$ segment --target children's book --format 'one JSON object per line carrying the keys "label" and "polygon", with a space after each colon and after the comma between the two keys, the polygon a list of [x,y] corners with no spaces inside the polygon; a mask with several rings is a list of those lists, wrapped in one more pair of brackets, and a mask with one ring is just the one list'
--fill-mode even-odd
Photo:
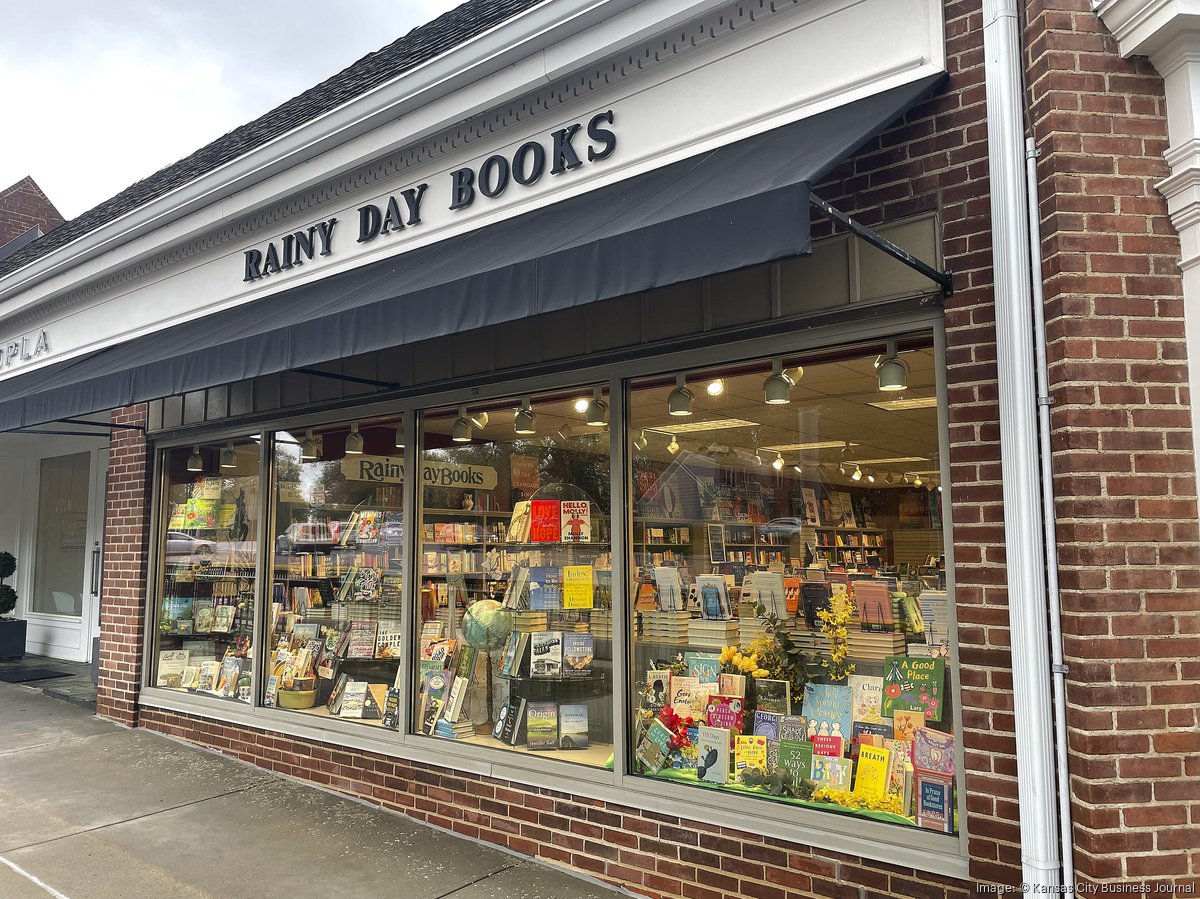
{"label": "children's book", "polygon": [[912,752],[912,761],[915,768],[921,771],[941,774],[952,777],[955,772],[955,735],[938,731],[925,727],[920,727],[915,730]]}
{"label": "children's book", "polygon": [[647,708],[656,713],[670,703],[671,670],[667,669],[657,670],[652,669],[647,672],[647,682],[646,700]]}
{"label": "children's book", "polygon": [[852,694],[849,686],[838,684],[819,684],[807,683],[805,687],[805,693],[803,701],[803,714],[808,720],[810,739],[819,735],[830,735],[848,739],[851,733],[852,717]]}
{"label": "children's book", "polygon": [[753,734],[765,737],[769,740],[776,741],[780,739],[779,730],[781,720],[783,716],[775,712],[758,710],[754,712]]}
{"label": "children's book", "polygon": [[814,755],[839,758],[844,755],[844,742],[842,737],[833,735],[815,735],[811,741]]}
{"label": "children's book", "polygon": [[851,772],[852,764],[849,759],[824,756],[814,753],[812,760],[812,781],[819,786],[848,791],[851,785]]}
{"label": "children's book", "polygon": [[848,678],[848,684],[852,692],[852,720],[856,722],[868,722],[877,723],[883,721],[881,709],[883,694],[883,685],[882,678],[865,675],[852,674]]}
{"label": "children's book", "polygon": [[918,710],[896,710],[893,715],[893,738],[909,742],[914,742],[917,731],[924,727],[925,722],[923,713]]}
{"label": "children's book", "polygon": [[881,705],[881,716],[888,719],[896,710],[920,710],[927,721],[940,722],[942,718],[943,692],[945,676],[945,660],[940,658],[890,656],[885,659],[883,683],[884,693]]}
{"label": "children's book", "polygon": [[785,715],[781,717],[779,728],[779,740],[808,741],[807,719],[802,716]]}

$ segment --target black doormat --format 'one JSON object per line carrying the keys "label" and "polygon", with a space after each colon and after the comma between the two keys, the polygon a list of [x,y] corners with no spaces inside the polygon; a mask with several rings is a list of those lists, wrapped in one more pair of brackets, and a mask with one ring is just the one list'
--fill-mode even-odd
{"label": "black doormat", "polygon": [[21,668],[9,670],[0,670],[0,681],[18,683],[71,676],[69,672],[57,671],[46,668]]}

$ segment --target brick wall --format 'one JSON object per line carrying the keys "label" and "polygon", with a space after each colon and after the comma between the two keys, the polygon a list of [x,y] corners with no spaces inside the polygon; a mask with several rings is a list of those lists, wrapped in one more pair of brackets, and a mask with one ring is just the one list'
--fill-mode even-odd
{"label": "brick wall", "polygon": [[40,226],[43,233],[47,233],[62,224],[65,220],[31,177],[26,177],[0,192],[0,247],[36,226]]}
{"label": "brick wall", "polygon": [[1055,483],[1068,679],[1068,719],[1077,866],[1081,882],[1142,881],[1149,877],[1196,884],[1200,871],[1200,737],[1196,715],[1200,694],[1200,560],[1178,242],[1154,183],[1170,174],[1162,155],[1167,146],[1163,83],[1146,60],[1123,60],[1087,0],[1028,3],[1028,81],[1038,148],[1045,283],[1053,409]]}
{"label": "brick wall", "polygon": [[142,726],[202,745],[269,770],[311,782],[452,831],[583,872],[648,896],[708,899],[741,896],[763,899],[800,899],[804,897],[864,897],[881,894],[939,899],[969,896],[971,888],[961,881],[793,844],[769,837],[508,782],[252,729],[148,708],[141,710]]}
{"label": "brick wall", "polygon": [[[97,696],[97,714],[131,726],[137,725],[137,697],[141,681],[149,522],[149,457],[144,433],[136,430],[115,430],[110,441],[103,562],[102,608],[100,618],[100,669]],[[114,424],[145,425],[147,409],[142,405],[114,411],[110,417]]]}

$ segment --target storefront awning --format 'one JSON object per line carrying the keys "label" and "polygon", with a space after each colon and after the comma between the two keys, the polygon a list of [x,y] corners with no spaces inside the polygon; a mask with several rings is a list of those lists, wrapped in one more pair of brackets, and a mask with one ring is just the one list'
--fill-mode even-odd
{"label": "storefront awning", "polygon": [[74,359],[0,382],[0,430],[10,430],[151,400],[537,315],[811,252],[808,187],[928,92],[937,77],[916,82],[479,230]]}

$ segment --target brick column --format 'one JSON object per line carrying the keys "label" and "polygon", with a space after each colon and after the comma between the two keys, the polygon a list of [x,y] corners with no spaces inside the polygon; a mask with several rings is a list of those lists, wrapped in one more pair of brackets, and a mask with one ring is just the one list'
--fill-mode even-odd
{"label": "brick column", "polygon": [[1067,718],[1077,881],[1081,884],[1191,884],[1200,872],[1200,835],[1196,815],[1200,793],[1200,664],[1200,562],[1183,284],[1179,268],[1180,244],[1156,185],[1167,176],[1167,101],[1162,80],[1145,59],[1124,59],[1087,0],[1030,1],[1027,40],[1033,127],[1041,153],[1039,171],[1051,386],[1054,402],[1052,418],[1065,655],[1068,665]]}
{"label": "brick column", "polygon": [[[141,430],[114,430],[110,443],[103,563],[102,602],[100,617],[100,652],[97,715],[136,727],[138,711],[137,698],[141,682],[149,534],[150,462],[145,435]],[[114,424],[146,425],[146,407],[142,405],[113,411],[111,419]]]}

